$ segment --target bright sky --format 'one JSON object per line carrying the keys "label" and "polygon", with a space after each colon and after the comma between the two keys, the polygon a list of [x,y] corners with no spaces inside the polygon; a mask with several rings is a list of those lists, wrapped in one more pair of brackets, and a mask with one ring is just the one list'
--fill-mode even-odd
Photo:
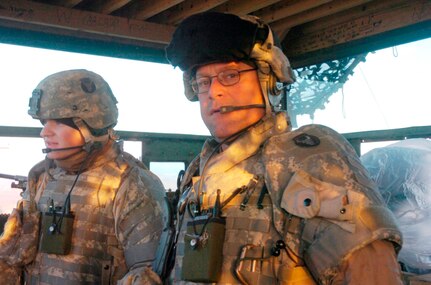
{"label": "bright sky", "polygon": [[[426,40],[382,50],[367,55],[366,62],[360,63],[354,71],[354,75],[347,82],[342,90],[330,97],[330,101],[324,110],[317,110],[314,122],[330,126],[342,133],[362,131],[430,125],[431,121],[429,104],[431,100],[431,90],[428,84],[430,80],[429,69],[431,62],[431,38]],[[307,124],[312,122],[308,117],[297,120],[299,125]]]}
{"label": "bright sky", "polygon": [[[116,130],[208,135],[208,131],[201,121],[198,104],[188,102],[183,95],[182,73],[168,65],[40,49],[0,44],[0,77],[2,81],[0,112],[0,125],[40,127],[40,123],[27,115],[28,101],[32,91],[43,78],[51,74],[62,70],[83,68],[101,74],[110,85],[119,102],[118,106],[120,114]],[[431,66],[431,39],[383,50],[368,55],[366,62],[358,65],[352,78],[347,82],[342,90],[331,97],[324,110],[316,112],[313,122],[307,117],[298,117],[298,124],[317,123],[327,125],[342,133],[360,131],[430,125],[429,99],[431,95],[429,85],[429,66]],[[33,165],[44,157],[41,151],[43,144],[41,139],[0,138],[0,173],[25,176]],[[10,181],[0,178],[0,212],[10,212],[19,197],[19,190],[9,189]],[[126,145],[126,150],[136,156],[140,156],[140,145],[133,143]],[[173,188],[174,177],[163,179],[166,188]],[[159,175],[164,175],[154,170]]]}
{"label": "bright sky", "polygon": [[[118,101],[119,120],[115,130],[170,133],[209,134],[200,118],[199,105],[188,102],[183,95],[182,78],[182,73],[169,65],[152,63],[73,53],[0,44],[0,78],[2,78],[2,97],[3,101],[0,105],[0,125],[9,126],[20,126],[41,127],[40,122],[31,118],[27,113],[29,99],[33,90],[42,79],[51,74],[62,70],[75,69],[88,69],[101,75],[110,85]],[[45,158],[41,151],[44,146],[41,139],[30,139],[4,138],[0,137],[0,173],[26,176],[30,168],[37,162]],[[10,180],[0,179],[0,213],[4,211],[10,212],[19,197],[19,189],[10,189]],[[166,188],[175,189],[176,175],[179,171],[165,173],[165,169],[161,166],[160,175],[165,175],[164,183]],[[136,142],[130,142],[125,145],[127,151],[138,157],[140,156],[140,144]],[[151,165],[155,172],[158,165]]]}

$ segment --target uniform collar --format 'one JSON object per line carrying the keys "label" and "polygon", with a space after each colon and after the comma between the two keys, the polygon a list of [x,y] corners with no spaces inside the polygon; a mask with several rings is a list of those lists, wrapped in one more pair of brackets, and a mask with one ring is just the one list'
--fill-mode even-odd
{"label": "uniform collar", "polygon": [[205,172],[208,176],[213,173],[223,172],[227,170],[255,154],[266,141],[269,138],[276,134],[283,133],[289,130],[286,113],[281,112],[279,113],[272,113],[264,117],[259,123],[252,127],[233,141],[229,145],[225,150],[217,154],[213,155],[211,154],[217,150],[214,149],[220,147],[218,143],[213,139],[210,139],[205,142],[201,156],[201,169],[205,168]]}

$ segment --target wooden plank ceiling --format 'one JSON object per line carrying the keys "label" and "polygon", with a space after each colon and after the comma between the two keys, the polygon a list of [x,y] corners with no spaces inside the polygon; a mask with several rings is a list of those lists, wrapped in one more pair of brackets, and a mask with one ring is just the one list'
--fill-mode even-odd
{"label": "wooden plank ceiling", "polygon": [[345,56],[350,56],[402,43],[429,37],[431,33],[431,0],[425,0],[268,0],[74,0],[0,0],[0,42],[18,44],[144,60],[149,61],[164,62],[164,48],[169,41],[176,25],[192,14],[209,10],[242,14],[252,14],[263,18],[274,30],[282,41],[283,49],[290,59],[294,68],[317,63]]}

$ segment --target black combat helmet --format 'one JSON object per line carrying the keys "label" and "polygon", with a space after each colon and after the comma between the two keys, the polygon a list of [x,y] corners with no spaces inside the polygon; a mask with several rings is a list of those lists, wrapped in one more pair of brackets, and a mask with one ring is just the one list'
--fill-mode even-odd
{"label": "black combat helmet", "polygon": [[254,63],[258,68],[260,83],[268,106],[268,95],[277,95],[276,82],[287,84],[293,83],[294,79],[289,61],[280,48],[275,45],[274,35],[269,26],[255,16],[246,16],[242,17],[232,14],[213,12],[205,12],[191,16],[183,21],[176,30],[170,43],[166,50],[166,58],[174,67],[178,66],[184,73],[185,96],[192,101],[196,101],[197,97],[191,88],[190,83],[196,68],[203,65],[218,62],[242,61]]}

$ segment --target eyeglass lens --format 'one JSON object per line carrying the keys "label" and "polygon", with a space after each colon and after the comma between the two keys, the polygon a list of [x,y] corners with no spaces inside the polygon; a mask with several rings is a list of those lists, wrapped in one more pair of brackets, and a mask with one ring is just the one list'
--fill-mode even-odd
{"label": "eyeglass lens", "polygon": [[226,70],[223,71],[214,76],[207,76],[198,78],[191,81],[191,86],[193,91],[198,94],[208,92],[212,82],[213,78],[217,77],[218,82],[224,86],[232,86],[240,81],[240,73],[249,71],[256,70],[256,68],[252,68],[254,69],[240,70],[240,71],[232,69]]}

